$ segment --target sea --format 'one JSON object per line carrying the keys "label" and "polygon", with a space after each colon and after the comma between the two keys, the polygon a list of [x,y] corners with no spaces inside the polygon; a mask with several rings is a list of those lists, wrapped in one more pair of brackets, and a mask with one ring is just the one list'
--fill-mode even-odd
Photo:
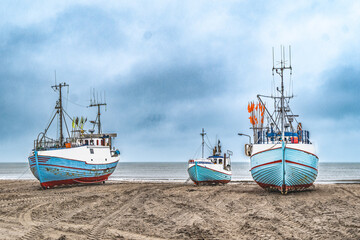
{"label": "sea", "polygon": [[[141,182],[184,182],[188,180],[187,166],[187,162],[119,162],[119,163],[116,169],[109,179],[110,180]],[[360,183],[360,163],[333,163],[319,162],[319,171],[317,179],[315,183]],[[0,180],[8,179],[19,180],[35,179],[30,170],[28,163],[0,163]],[[231,182],[252,181],[250,170],[250,163],[242,162],[232,162],[232,169],[233,174]]]}

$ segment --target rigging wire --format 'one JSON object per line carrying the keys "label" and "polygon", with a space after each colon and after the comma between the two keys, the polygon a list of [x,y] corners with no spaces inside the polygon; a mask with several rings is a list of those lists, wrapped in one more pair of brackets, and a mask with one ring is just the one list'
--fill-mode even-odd
{"label": "rigging wire", "polygon": [[26,165],[26,170],[16,179],[18,180],[28,171],[31,169],[27,166]]}
{"label": "rigging wire", "polygon": [[[70,138],[70,134],[68,128],[67,123],[65,119],[65,117],[63,114],[64,121],[68,135],[69,139]],[[64,112],[66,111],[64,110],[63,110]]]}
{"label": "rigging wire", "polygon": [[210,149],[211,151],[213,147],[210,140],[209,139],[207,134],[206,137],[206,138],[210,146]]}
{"label": "rigging wire", "polygon": [[272,75],[273,77],[271,84],[271,96],[276,96],[275,87],[275,83],[274,74]]}
{"label": "rigging wire", "polygon": [[204,142],[208,149],[211,151],[213,149],[205,142]]}
{"label": "rigging wire", "polygon": [[65,109],[67,109],[68,105],[68,101],[69,91],[69,87],[67,87],[67,93],[66,102]]}
{"label": "rigging wire", "polygon": [[65,114],[66,112],[66,114],[72,122],[72,120],[73,120],[69,114],[64,110],[63,110]]}
{"label": "rigging wire", "polygon": [[59,134],[60,130],[59,129],[59,119],[57,119],[57,125],[56,138],[57,140],[59,138]]}
{"label": "rigging wire", "polygon": [[46,125],[47,126],[49,126],[51,120],[52,120],[55,110],[56,111],[55,107],[53,111],[54,112],[52,112],[48,121]]}
{"label": "rigging wire", "polygon": [[76,103],[72,101],[68,98],[66,98],[67,101],[73,104],[84,108],[88,108],[88,106],[86,106]]}
{"label": "rigging wire", "polygon": [[197,157],[199,153],[202,146],[201,143],[200,145],[195,152],[195,153],[192,159],[195,159],[196,155]]}

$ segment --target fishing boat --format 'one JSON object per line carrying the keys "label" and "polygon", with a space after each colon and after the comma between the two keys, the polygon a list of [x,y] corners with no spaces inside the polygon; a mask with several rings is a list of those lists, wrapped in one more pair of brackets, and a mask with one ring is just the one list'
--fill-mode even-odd
{"label": "fishing boat", "polygon": [[[248,105],[249,118],[253,131],[253,143],[251,140],[251,136],[239,133],[241,135],[249,137],[249,144],[245,144],[245,154],[250,157],[251,167],[251,173],[253,178],[257,184],[266,189],[275,189],[285,194],[289,191],[297,191],[305,189],[313,185],[318,173],[318,163],[319,159],[315,151],[315,147],[309,137],[309,131],[304,129],[301,123],[296,119],[300,116],[294,114],[290,107],[290,100],[293,96],[289,87],[289,93],[285,96],[284,83],[284,75],[285,71],[290,71],[289,86],[292,86],[291,81],[292,68],[291,65],[291,47],[288,52],[289,61],[285,61],[285,48],[281,46],[281,60],[275,66],[273,49],[273,64],[272,73],[280,76],[280,86],[276,88],[276,92],[271,94],[271,96],[257,95],[258,102],[250,102]],[[265,98],[273,100],[273,109],[270,109],[264,100]]]}
{"label": "fishing boat", "polygon": [[190,179],[197,185],[214,184],[225,184],[231,181],[232,172],[231,171],[231,162],[230,157],[232,154],[232,152],[228,150],[222,157],[222,154],[220,140],[218,140],[217,145],[213,149],[212,155],[207,158],[204,158],[204,137],[206,134],[202,128],[202,133],[200,134],[202,137],[202,157],[198,159],[190,159],[188,162],[188,171]]}
{"label": "fishing boat", "polygon": [[[44,132],[39,133],[37,138],[34,142],[34,147],[28,158],[30,168],[34,176],[39,180],[40,184],[43,189],[50,188],[59,185],[82,183],[88,183],[105,182],[114,171],[118,163],[120,152],[113,147],[113,141],[117,134],[115,133],[103,133],[101,128],[100,113],[101,106],[106,106],[106,102],[100,102],[97,100],[90,100],[90,107],[97,107],[98,113],[95,121],[91,121],[94,127],[86,132],[83,128],[87,119],[83,117],[71,118],[63,108],[62,88],[70,86],[65,83],[59,83],[51,87],[60,94],[55,106],[55,113],[52,117],[50,122]],[[60,138],[56,139],[48,137],[48,131],[57,115],[59,129],[57,129]],[[69,117],[72,121],[72,130],[70,135],[65,117]],[[69,136],[65,138],[63,133],[64,123]],[[95,126],[97,126],[97,133],[95,133]]]}

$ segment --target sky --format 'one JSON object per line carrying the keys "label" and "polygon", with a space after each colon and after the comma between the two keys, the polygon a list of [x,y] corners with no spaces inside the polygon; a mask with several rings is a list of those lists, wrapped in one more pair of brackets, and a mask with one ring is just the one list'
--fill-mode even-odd
{"label": "sky", "polygon": [[[360,1],[137,1],[126,1],[2,1],[0,11],[0,132],[0,162],[25,162],[38,134],[45,129],[54,110],[57,94],[50,87],[56,82],[67,82],[71,86],[63,93],[65,110],[72,116],[86,116],[90,119],[96,119],[96,109],[88,108],[91,88],[96,90],[99,96],[108,103],[102,114],[103,132],[117,132],[116,147],[121,151],[121,161],[133,162],[149,161],[176,162],[199,156],[201,141],[200,131],[204,127],[211,145],[219,138],[224,148],[233,151],[232,161],[249,161],[243,152],[247,138],[237,136],[238,132],[251,134],[247,105],[249,101],[256,100],[256,94],[271,94],[272,82],[279,83],[279,79],[272,76],[272,46],[277,60],[281,45],[291,46],[293,73],[291,79],[295,96],[291,103],[293,112],[300,115],[299,121],[309,132],[321,162],[360,162],[356,151],[360,134]],[[55,128],[49,132],[56,136],[56,122]],[[288,74],[285,83],[290,84]],[[93,128],[87,123],[86,129]]]}

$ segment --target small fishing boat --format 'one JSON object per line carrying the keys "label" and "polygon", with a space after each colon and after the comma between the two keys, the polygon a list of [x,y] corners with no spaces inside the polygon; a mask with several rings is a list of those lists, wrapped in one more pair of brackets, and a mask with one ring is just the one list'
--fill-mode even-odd
{"label": "small fishing boat", "polygon": [[[253,178],[257,184],[266,189],[276,189],[285,194],[289,191],[297,191],[305,189],[313,185],[318,173],[318,163],[319,159],[315,152],[315,148],[309,137],[309,131],[304,129],[301,123],[297,121],[298,115],[294,115],[289,105],[292,94],[285,97],[284,84],[284,70],[290,70],[290,76],[292,75],[291,58],[291,50],[289,46],[289,62],[285,60],[285,49],[281,46],[281,61],[275,66],[273,55],[273,73],[279,74],[281,84],[271,96],[257,95],[258,102],[250,102],[248,105],[249,118],[253,131],[253,142],[251,142],[251,136],[239,133],[239,135],[244,135],[249,137],[249,144],[245,144],[245,154],[250,157],[251,167],[251,173]],[[269,98],[274,101],[272,112],[264,102],[263,98]],[[292,86],[290,77],[290,86]],[[290,94],[291,88],[288,89]]]}
{"label": "small fishing boat", "polygon": [[[88,131],[82,130],[87,119],[83,117],[72,118],[72,130],[70,135],[65,119],[65,113],[71,120],[71,117],[67,114],[63,108],[62,99],[62,88],[70,86],[65,83],[55,84],[52,88],[59,93],[59,99],[56,103],[55,109],[56,111],[45,131],[40,133],[34,143],[34,148],[31,152],[28,158],[30,168],[33,174],[40,182],[41,187],[45,189],[60,185],[68,184],[85,183],[105,182],[114,171],[118,163],[120,152],[113,147],[113,141],[117,134],[115,133],[102,133],[100,117],[100,106],[106,106],[106,103],[94,100],[90,102],[90,107],[97,107],[98,113],[95,121],[91,121],[94,127]],[[57,115],[59,128],[57,130],[59,134],[59,139],[52,139],[47,136],[48,131],[52,123]],[[63,123],[70,137],[65,138],[63,132]],[[96,124],[98,129],[98,133],[94,133]]]}
{"label": "small fishing boat", "polygon": [[206,134],[203,128],[201,133],[202,139],[202,158],[198,159],[190,159],[188,162],[188,171],[190,179],[197,185],[210,184],[225,184],[231,181],[232,172],[231,171],[231,162],[230,157],[233,153],[231,151],[227,150],[228,156],[225,152],[223,156],[222,156],[220,140],[218,141],[216,146],[213,149],[212,155],[205,159],[204,156],[204,137]]}

